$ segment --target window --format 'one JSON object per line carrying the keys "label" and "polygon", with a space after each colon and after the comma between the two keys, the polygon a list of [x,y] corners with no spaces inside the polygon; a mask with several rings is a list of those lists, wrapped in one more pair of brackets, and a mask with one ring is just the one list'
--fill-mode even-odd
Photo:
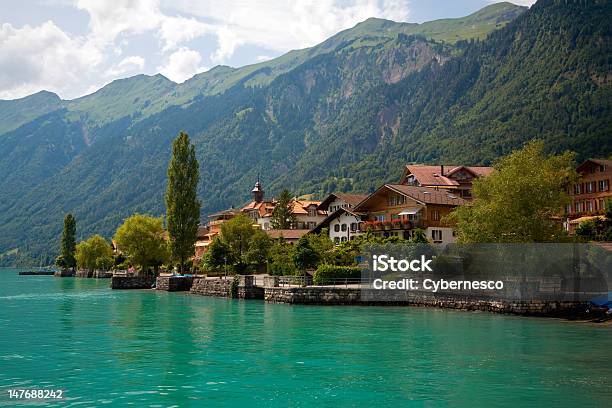
{"label": "window", "polygon": [[344,222],[341,226],[341,228],[342,232],[348,231],[347,230],[347,224],[344,224]]}
{"label": "window", "polygon": [[605,201],[602,199],[600,199],[599,202],[599,206],[600,210],[605,210]]}
{"label": "window", "polygon": [[581,211],[580,207],[580,203],[578,202],[576,202],[575,205],[575,213],[579,213]]}
{"label": "window", "polygon": [[383,214],[381,215],[375,215],[374,217],[375,221],[377,221],[381,222],[385,221],[385,215]]}
{"label": "window", "polygon": [[313,217],[317,216],[317,211],[316,207],[312,207],[308,209],[309,216]]}
{"label": "window", "polygon": [[586,185],[586,192],[589,193],[593,193],[595,190],[595,182],[588,182]]}
{"label": "window", "polygon": [[335,224],[334,226],[334,230],[335,232],[339,232],[340,230],[340,226],[339,224]]}
{"label": "window", "polygon": [[338,237],[334,237],[334,242],[335,244],[339,244],[340,242],[340,238]]}
{"label": "window", "polygon": [[432,210],[432,220],[437,221],[440,219],[440,215],[438,210]]}
{"label": "window", "polygon": [[578,195],[581,194],[581,186],[580,184],[576,184],[574,187],[574,194]]}
{"label": "window", "polygon": [[406,201],[406,196],[394,194],[389,196],[387,201],[389,206],[394,206],[404,204]]}
{"label": "window", "polygon": [[436,243],[442,242],[442,231],[440,230],[432,230],[432,240]]}
{"label": "window", "polygon": [[566,214],[570,214],[571,212],[571,205],[569,204],[567,204],[565,208],[565,212]]}
{"label": "window", "polygon": [[599,191],[609,191],[609,180],[607,179],[605,180],[599,180]]}
{"label": "window", "polygon": [[341,242],[346,242],[347,241],[347,237],[346,236],[342,236],[344,237],[341,237]]}

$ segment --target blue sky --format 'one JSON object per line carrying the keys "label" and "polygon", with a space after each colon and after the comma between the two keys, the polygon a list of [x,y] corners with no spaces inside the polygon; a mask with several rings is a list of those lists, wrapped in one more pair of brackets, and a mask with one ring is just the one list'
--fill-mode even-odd
{"label": "blue sky", "polygon": [[[242,66],[276,57],[292,49],[313,46],[339,31],[351,27],[369,17],[419,23],[436,19],[464,16],[496,1],[484,0],[228,0],[221,1],[183,0],[0,0],[0,99],[12,99],[22,97],[44,89],[58,93],[63,98],[70,99],[90,93],[113,80],[142,73],[151,74],[161,73],[175,82],[181,82],[216,65]],[[519,0],[515,4],[530,5],[535,0]]]}

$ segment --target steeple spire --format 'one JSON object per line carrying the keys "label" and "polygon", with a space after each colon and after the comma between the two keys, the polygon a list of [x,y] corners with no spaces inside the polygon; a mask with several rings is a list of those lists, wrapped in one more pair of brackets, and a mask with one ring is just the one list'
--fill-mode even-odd
{"label": "steeple spire", "polygon": [[258,173],[257,181],[255,184],[255,186],[251,192],[253,200],[258,203],[262,202],[264,198],[264,191],[261,186],[260,179]]}

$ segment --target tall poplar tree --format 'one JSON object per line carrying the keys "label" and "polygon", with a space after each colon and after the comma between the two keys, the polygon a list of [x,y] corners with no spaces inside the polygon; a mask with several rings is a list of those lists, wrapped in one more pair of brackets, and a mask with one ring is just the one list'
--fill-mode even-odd
{"label": "tall poplar tree", "polygon": [[74,217],[70,212],[65,217],[60,250],[61,254],[61,266],[68,268],[72,268],[76,267],[76,260],[75,256],[76,250],[76,221]]}
{"label": "tall poplar tree", "polygon": [[165,198],[166,206],[167,227],[169,236],[169,244],[172,261],[178,264],[179,271],[183,272],[186,263],[194,254],[194,249],[200,217],[200,202],[197,197],[197,188],[199,177],[199,165],[196,158],[195,149],[186,133],[180,132],[179,136],[173,142],[172,156],[168,169],[168,184]]}
{"label": "tall poplar tree", "polygon": [[293,212],[293,205],[289,191],[285,189],[281,193],[272,214],[271,221],[272,227],[275,229],[291,229],[296,222],[296,218]]}

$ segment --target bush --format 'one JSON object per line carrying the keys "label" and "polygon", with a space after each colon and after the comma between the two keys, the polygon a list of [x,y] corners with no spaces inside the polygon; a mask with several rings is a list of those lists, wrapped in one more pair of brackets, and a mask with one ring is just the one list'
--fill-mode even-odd
{"label": "bush", "polygon": [[320,284],[324,284],[336,279],[341,280],[346,278],[350,279],[361,278],[361,268],[353,266],[341,266],[325,264],[321,264],[317,269],[314,274],[313,279],[313,283],[318,285]]}

